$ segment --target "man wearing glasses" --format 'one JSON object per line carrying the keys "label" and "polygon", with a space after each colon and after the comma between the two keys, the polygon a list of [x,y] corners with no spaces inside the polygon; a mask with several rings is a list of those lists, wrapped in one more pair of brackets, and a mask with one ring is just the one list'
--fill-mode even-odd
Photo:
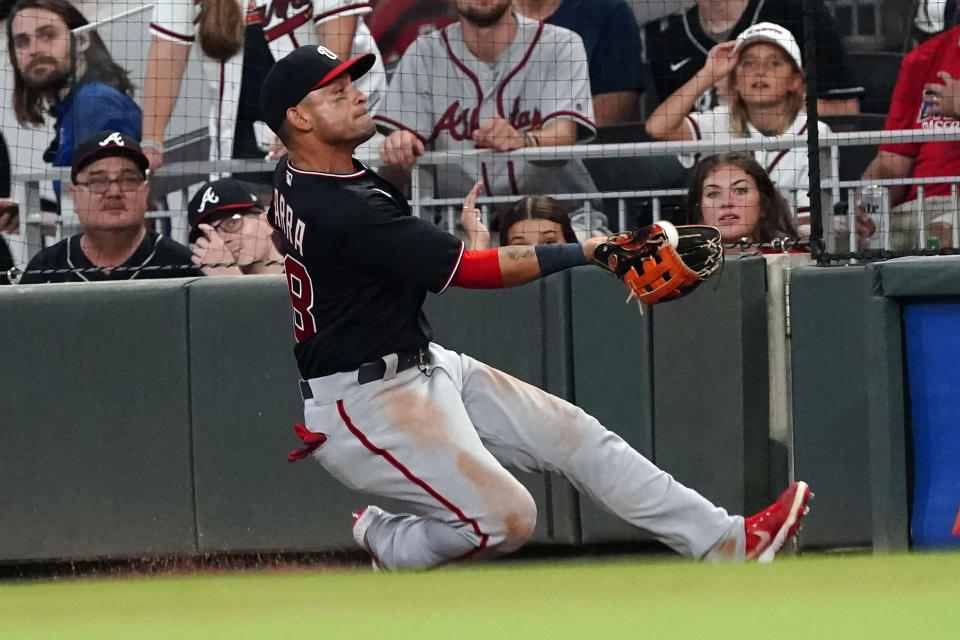
{"label": "man wearing glasses", "polygon": [[230,266],[201,266],[203,273],[207,275],[231,275],[283,273],[283,255],[278,251],[274,238],[274,233],[266,219],[266,214],[259,204],[258,198],[247,190],[239,181],[228,178],[204,184],[196,193],[188,205],[188,217],[191,228],[189,239],[193,247],[193,263],[199,265],[207,265],[237,263]]}
{"label": "man wearing glasses", "polygon": [[202,275],[199,269],[191,264],[191,253],[188,248],[152,230],[147,230],[144,222],[149,188],[147,175],[148,161],[136,140],[119,132],[103,131],[79,144],[74,155],[69,192],[83,231],[44,249],[32,258],[19,284],[189,277]]}

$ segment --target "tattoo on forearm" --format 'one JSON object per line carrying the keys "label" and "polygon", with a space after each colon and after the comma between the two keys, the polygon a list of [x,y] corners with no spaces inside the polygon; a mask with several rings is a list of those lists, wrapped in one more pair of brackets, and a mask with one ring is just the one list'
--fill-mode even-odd
{"label": "tattoo on forearm", "polygon": [[506,248],[506,254],[509,259],[517,261],[534,257],[535,259],[536,255],[534,248],[531,246],[513,246]]}

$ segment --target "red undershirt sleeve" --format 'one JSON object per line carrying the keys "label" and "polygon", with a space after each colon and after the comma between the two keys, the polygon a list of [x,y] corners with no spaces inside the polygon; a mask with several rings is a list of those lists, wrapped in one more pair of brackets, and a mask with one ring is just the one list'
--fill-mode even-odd
{"label": "red undershirt sleeve", "polygon": [[465,251],[459,266],[450,284],[457,287],[475,289],[491,289],[504,287],[499,261],[498,248],[485,249],[487,250],[473,251],[469,250]]}

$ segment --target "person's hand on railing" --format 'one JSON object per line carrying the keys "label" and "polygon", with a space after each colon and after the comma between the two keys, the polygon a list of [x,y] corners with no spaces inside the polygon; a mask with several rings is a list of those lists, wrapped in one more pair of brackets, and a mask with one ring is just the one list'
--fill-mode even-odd
{"label": "person's hand on railing", "polygon": [[490,247],[490,234],[487,228],[482,224],[482,211],[476,207],[476,200],[483,187],[483,182],[477,182],[463,201],[463,207],[461,215],[461,225],[467,237],[467,250],[484,250]]}
{"label": "person's hand on railing", "polygon": [[145,139],[140,142],[141,149],[143,153],[149,161],[149,168],[153,173],[163,165],[164,144],[161,141]]}
{"label": "person's hand on railing", "polygon": [[0,232],[11,234],[19,234],[19,207],[17,203],[10,199],[0,198]]}
{"label": "person's hand on railing", "polygon": [[[219,234],[211,225],[201,223],[197,226],[203,233],[193,246],[191,259],[194,264],[198,265],[224,263],[232,263],[236,261],[234,256],[228,248]],[[201,269],[205,275],[211,276],[232,275],[242,275],[242,272],[238,266],[221,266],[219,267],[202,267]]]}
{"label": "person's hand on railing", "polygon": [[924,99],[932,103],[931,114],[951,118],[960,118],[960,80],[954,78],[944,70],[937,73],[943,84],[933,83],[924,84]]}
{"label": "person's hand on railing", "polygon": [[473,131],[472,137],[478,149],[489,148],[498,151],[510,151],[528,146],[529,134],[525,135],[516,129],[504,118],[498,116],[488,119],[481,123],[478,129]]}
{"label": "person's hand on railing", "polygon": [[408,170],[413,166],[416,158],[425,152],[425,147],[421,139],[411,131],[405,130],[396,130],[389,134],[381,145],[379,152],[384,164]]}

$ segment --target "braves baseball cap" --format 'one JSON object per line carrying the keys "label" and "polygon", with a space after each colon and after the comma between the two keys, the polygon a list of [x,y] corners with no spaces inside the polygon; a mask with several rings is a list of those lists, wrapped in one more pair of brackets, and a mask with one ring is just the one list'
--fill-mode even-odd
{"label": "braves baseball cap", "polygon": [[149,161],[143,153],[139,144],[135,139],[117,131],[102,131],[82,141],[75,150],[71,174],[71,179],[75,184],[78,173],[90,164],[105,157],[118,156],[130,157],[145,175],[149,167]]}
{"label": "braves baseball cap", "polygon": [[221,218],[252,208],[261,208],[257,197],[251,193],[237,180],[228,178],[205,183],[195,194],[188,204],[188,219],[190,226],[189,242],[193,243],[203,234],[198,226],[202,223],[209,224]]}
{"label": "braves baseball cap", "polygon": [[741,51],[750,44],[758,42],[768,42],[776,45],[783,49],[795,63],[798,69],[803,70],[803,66],[800,49],[792,33],[787,29],[779,25],[768,22],[762,22],[751,26],[738,35],[734,49],[734,53]]}
{"label": "braves baseball cap", "polygon": [[275,133],[285,120],[287,110],[299,104],[307,94],[326,85],[344,73],[348,73],[352,80],[356,80],[365,74],[374,64],[376,57],[370,52],[343,62],[324,46],[306,45],[297,48],[276,62],[269,71],[261,89],[260,105],[261,117]]}

